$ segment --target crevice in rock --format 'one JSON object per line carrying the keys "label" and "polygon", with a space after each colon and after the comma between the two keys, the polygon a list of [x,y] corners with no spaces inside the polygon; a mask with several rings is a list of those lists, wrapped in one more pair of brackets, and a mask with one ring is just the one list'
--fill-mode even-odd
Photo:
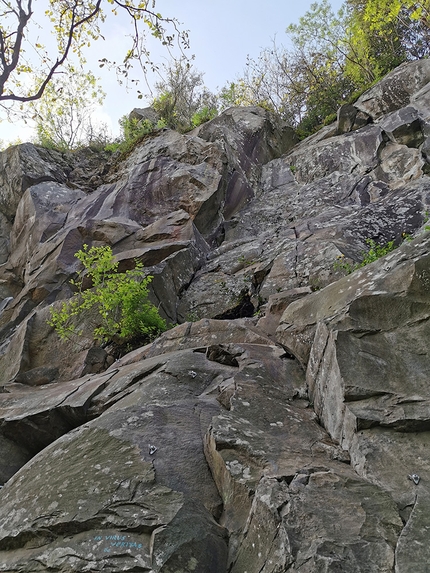
{"label": "crevice in rock", "polygon": [[297,359],[295,356],[284,347],[278,343],[276,343],[276,345],[284,350],[284,353],[278,357],[282,360],[291,360],[296,361]]}
{"label": "crevice in rock", "polygon": [[295,472],[294,474],[293,474],[278,476],[275,477],[276,481],[281,484],[284,483],[285,483],[288,485],[290,485],[294,478],[296,474]]}
{"label": "crevice in rock", "polygon": [[[75,408],[69,410],[70,416],[65,415],[65,409],[54,410],[38,413],[23,419],[19,419],[4,421],[1,426],[1,432],[5,437],[28,450],[34,456],[54,441],[87,421],[87,415]],[[74,418],[73,422],[70,418]]]}
{"label": "crevice in rock", "polygon": [[230,351],[222,345],[214,345],[208,347],[206,353],[206,358],[211,361],[228,366],[239,367],[239,364],[236,357],[242,354],[241,350],[234,353]]}
{"label": "crevice in rock", "polygon": [[418,502],[418,495],[416,492],[412,503],[407,505],[402,508],[399,507],[399,516],[403,523],[403,528],[400,532],[397,539],[396,545],[394,549],[394,561],[393,572],[398,571],[397,564],[399,544],[403,541],[402,537],[405,530]]}
{"label": "crevice in rock", "polygon": [[[0,540],[0,551],[7,551],[19,549],[35,541],[40,545],[47,545],[55,540],[59,537],[70,536],[101,529],[105,529],[107,524],[109,524],[113,514],[115,517],[116,512],[109,512],[109,507],[100,512],[97,516],[84,521],[77,521],[73,519],[66,522],[62,522],[46,527],[41,526],[37,528],[37,524],[33,523],[32,529],[23,531],[15,536],[7,536]],[[134,533],[150,535],[160,524],[149,525],[143,523],[131,528],[120,525],[117,526],[118,530]],[[39,516],[39,520],[49,519],[56,514]],[[137,505],[144,510],[147,508],[141,504],[137,504],[133,501],[133,505]],[[111,504],[118,507],[125,504],[121,503]]]}
{"label": "crevice in rock", "polygon": [[261,288],[263,282],[266,277],[270,272],[272,268],[274,260],[272,259],[264,268],[257,271],[253,273],[252,278],[252,284],[255,289],[255,294],[258,294]]}
{"label": "crevice in rock", "polygon": [[[293,263],[294,277],[296,281],[300,278],[299,277],[298,270],[297,270],[299,259],[298,246],[299,234],[295,226],[292,227],[295,235],[294,252],[294,265]],[[300,286],[302,285],[297,285]]]}
{"label": "crevice in rock", "polygon": [[358,401],[385,396],[390,397],[396,394],[383,391],[378,391],[369,389],[359,388],[345,387],[344,396],[344,401],[347,403],[360,402]]}
{"label": "crevice in rock", "polygon": [[370,203],[370,197],[368,191],[367,193],[367,188],[373,179],[367,174],[366,174],[358,180],[355,185],[353,185],[349,193],[348,192],[347,198],[351,198],[354,193],[356,193],[359,199],[362,206]]}
{"label": "crevice in rock", "polygon": [[239,303],[233,308],[213,317],[214,319],[221,320],[233,320],[233,319],[250,317],[254,316],[255,308],[250,299],[250,295],[246,293],[241,299]]}
{"label": "crevice in rock", "polygon": [[95,411],[92,406],[94,398],[104,390],[110,378],[114,376],[118,371],[111,372],[105,382],[97,387],[92,395],[80,406],[74,406],[67,403],[70,399],[84,387],[88,380],[85,381],[66,396],[57,404],[49,410],[35,413],[24,418],[20,418],[5,420],[1,423],[0,431],[3,436],[29,452],[32,457],[56,440],[66,434],[99,415],[101,410]]}
{"label": "crevice in rock", "polygon": [[[410,517],[417,502],[417,494],[415,494],[413,502],[403,506],[400,506],[398,503],[399,509],[399,515],[405,527]],[[398,537],[400,538],[401,533]]]}

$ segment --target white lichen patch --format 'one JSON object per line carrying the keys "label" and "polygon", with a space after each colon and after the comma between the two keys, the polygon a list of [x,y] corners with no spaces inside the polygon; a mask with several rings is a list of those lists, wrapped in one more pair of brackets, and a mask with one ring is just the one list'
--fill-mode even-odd
{"label": "white lichen patch", "polygon": [[248,481],[251,477],[251,472],[249,467],[242,464],[237,460],[226,462],[226,469],[230,472],[232,476],[237,477],[239,482]]}

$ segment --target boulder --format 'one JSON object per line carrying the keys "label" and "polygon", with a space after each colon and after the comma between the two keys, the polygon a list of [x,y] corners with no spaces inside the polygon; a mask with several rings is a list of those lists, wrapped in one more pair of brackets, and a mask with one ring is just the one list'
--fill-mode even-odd
{"label": "boulder", "polygon": [[[425,484],[429,474],[427,458],[418,453],[425,450],[429,439],[430,401],[427,385],[430,363],[425,341],[428,337],[430,325],[429,238],[427,234],[346,278],[307,298],[293,303],[285,311],[278,332],[278,339],[306,363],[310,398],[322,424],[334,440],[350,453],[352,465],[357,473],[376,485],[382,484],[396,502],[405,525],[396,548],[396,571],[411,571],[427,560],[427,553],[412,554],[408,541],[420,538],[422,530],[428,528],[428,520],[423,515],[430,502],[429,492]],[[290,329],[293,314],[294,328]]]}
{"label": "boulder", "polygon": [[292,128],[281,122],[268,112],[259,107],[232,107],[213,120],[203,124],[192,132],[207,141],[219,142],[225,150],[227,156],[230,176],[227,184],[224,211],[224,216],[227,221],[251,200],[255,193],[255,187],[259,180],[261,171],[261,166],[271,160],[284,154],[296,144],[298,140]]}
{"label": "boulder", "polygon": [[354,104],[355,107],[371,116],[373,120],[380,118],[383,115],[407,106],[415,94],[416,94],[430,82],[430,64],[427,59],[423,59],[412,62],[404,63],[386,75],[382,80],[362,94]]}
{"label": "boulder", "polygon": [[10,222],[14,218],[16,209],[21,198],[26,189],[32,185],[45,181],[54,181],[60,183],[66,182],[66,174],[56,163],[48,161],[43,157],[38,148],[31,144],[27,143],[13,146],[0,153],[0,211]]}
{"label": "boulder", "polygon": [[159,121],[160,117],[154,108],[150,107],[144,108],[135,108],[130,112],[129,117],[130,120],[135,120],[139,121],[146,120],[150,121],[152,124],[156,124]]}
{"label": "boulder", "polygon": [[366,113],[357,109],[354,105],[348,104],[344,104],[339,108],[337,116],[337,134],[341,134],[350,132],[360,128],[372,122],[372,118]]}
{"label": "boulder", "polygon": [[413,107],[405,107],[384,117],[379,124],[390,139],[392,141],[399,144],[414,148],[418,148],[424,141],[424,135],[422,129],[422,123],[420,119],[418,111]]}

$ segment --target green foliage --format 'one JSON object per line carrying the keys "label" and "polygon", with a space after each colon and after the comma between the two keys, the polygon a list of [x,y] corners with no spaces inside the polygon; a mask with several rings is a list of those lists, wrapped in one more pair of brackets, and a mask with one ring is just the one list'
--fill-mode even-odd
{"label": "green foliage", "polygon": [[118,63],[104,58],[99,59],[100,67],[106,66],[114,69],[121,83],[136,83],[140,80],[131,78],[133,63],[138,62],[145,73],[148,66],[153,69],[154,65],[150,60],[147,44],[143,39],[142,25],[166,47],[177,43],[181,47],[188,47],[188,35],[186,31],[181,31],[176,20],[164,17],[154,9],[155,2],[135,0],[100,0],[95,1],[69,0],[46,0],[46,2],[23,2],[19,0],[5,0],[0,3],[0,106],[7,112],[15,111],[19,112],[23,104],[37,100],[42,96],[46,88],[72,57],[81,64],[85,64],[85,51],[93,49],[93,43],[102,38],[107,14],[126,15],[130,24],[129,47],[119,57]]}
{"label": "green foliage", "polygon": [[[347,0],[346,5],[349,40],[347,47],[348,57],[346,63],[345,74],[359,87],[367,87],[372,83],[380,79],[392,69],[407,59],[407,55],[402,43],[400,27],[398,21],[389,17],[387,12],[391,11],[384,0],[378,0],[378,11],[381,16],[376,27],[371,14],[374,9],[373,0]],[[394,5],[391,0],[389,4]]]}
{"label": "green foliage", "polygon": [[342,13],[334,14],[328,0],[323,0],[319,3],[313,3],[309,11],[300,19],[299,23],[288,27],[287,31],[292,48],[288,49],[275,43],[269,48],[264,49],[256,60],[248,58],[243,75],[222,90],[219,97],[223,104],[238,105],[259,105],[279,115],[287,122],[298,129],[298,134],[302,137],[309,135],[328,121],[327,117],[333,118],[341,104],[355,88],[350,79],[344,75],[345,65],[345,49],[343,44],[345,35],[346,23]]}
{"label": "green foliage", "polygon": [[356,264],[350,263],[350,262],[346,260],[344,255],[342,254],[337,257],[335,262],[333,264],[333,269],[336,271],[341,271],[345,273],[346,274],[350,274],[355,270],[360,267]]}
{"label": "green foliage", "polygon": [[222,107],[234,105],[259,105],[276,113],[296,129],[300,138],[306,137],[333,120],[338,109],[343,103],[352,101],[392,69],[404,61],[430,56],[429,3],[410,0],[346,0],[340,10],[335,14],[328,0],[313,3],[298,23],[288,26],[287,31],[291,47],[287,49],[274,43],[270,48],[263,49],[257,59],[248,58],[244,72],[240,77],[223,88],[218,96]]}
{"label": "green foliage", "polygon": [[[369,238],[365,240],[369,248],[367,251],[362,253],[362,262],[354,264],[347,261],[343,255],[339,256],[333,266],[334,270],[341,270],[348,274],[373,262],[379,259],[397,248],[394,241],[390,241],[383,245],[379,245],[372,239]],[[406,240],[408,236],[403,234],[403,238]]]}
{"label": "green foliage", "polygon": [[92,73],[85,73],[69,65],[66,72],[53,79],[46,88],[41,99],[29,103],[36,125],[37,136],[36,143],[50,149],[57,149],[63,151],[70,151],[83,146],[88,146],[93,144],[106,136],[102,134],[104,127],[95,128],[92,116],[96,105],[101,105],[105,96],[104,92],[97,86],[97,80]]}
{"label": "green foliage", "polygon": [[154,126],[148,119],[143,120],[139,120],[136,118],[130,118],[126,116],[122,116],[119,121],[119,123],[123,137],[125,141],[135,141],[145,135],[146,135],[152,131]]}
{"label": "green foliage", "polygon": [[385,245],[381,245],[377,244],[374,240],[370,239],[366,239],[366,243],[369,247],[369,250],[365,253],[363,253],[363,259],[359,266],[363,267],[375,261],[396,249],[397,247],[394,243],[394,241],[388,241]]}
{"label": "green foliage", "polygon": [[10,147],[17,145],[21,145],[23,143],[22,141],[19,137],[14,140],[7,143],[0,139],[0,152],[5,150],[9,148]]}
{"label": "green foliage", "polygon": [[125,155],[131,151],[137,143],[141,141],[148,135],[165,125],[160,121],[156,126],[149,119],[140,120],[126,116],[122,116],[119,121],[121,132],[120,138],[112,143],[107,144],[104,149],[107,151],[114,152],[119,151],[121,155]]}
{"label": "green foliage", "polygon": [[157,112],[164,123],[169,127],[183,133],[188,131],[200,124],[211,119],[217,115],[217,98],[204,85],[203,74],[194,70],[189,61],[184,58],[164,66],[164,78],[155,84],[156,96],[153,101],[152,106]]}
{"label": "green foliage", "polygon": [[[413,0],[346,0],[346,5],[349,12],[349,30],[351,39],[349,47],[352,63],[360,61],[366,65],[373,75],[373,79],[379,79],[389,71],[406,60],[416,59],[427,57],[430,52],[430,40],[428,19],[429,15],[429,2],[417,2]],[[355,65],[348,67],[347,73],[356,76],[361,72]]]}
{"label": "green foliage", "polygon": [[244,76],[235,82],[231,82],[222,88],[217,97],[219,106],[222,111],[233,106],[258,106],[282,116],[283,108],[282,102],[273,97],[270,93],[276,90],[275,84],[279,78],[277,70],[276,75],[270,75],[267,70],[263,73],[262,66],[263,52],[256,63],[248,57],[247,66]]}
{"label": "green foliage", "polygon": [[[98,321],[93,330],[94,339],[100,342],[112,341],[121,344],[139,337],[150,340],[166,329],[165,320],[161,318],[157,309],[148,299],[148,286],[153,277],[145,275],[142,264],[136,261],[135,269],[121,273],[117,273],[118,265],[109,246],[88,248],[85,244],[83,248],[75,254],[84,267],[78,274],[78,279],[70,282],[79,289],[70,300],[63,302],[59,310],[52,309],[48,324],[53,326],[62,339],[68,338],[73,334],[80,334],[73,323],[75,317],[82,318],[91,310],[95,310],[98,316]],[[83,289],[84,279],[92,284],[91,288]]]}
{"label": "green foliage", "polygon": [[[179,114],[176,108],[176,100],[174,94],[167,91],[159,94],[152,102],[152,106],[163,120],[167,126],[173,129],[177,129],[181,127],[178,117]],[[185,125],[182,127],[186,127],[186,123]]]}
{"label": "green foliage", "polygon": [[242,255],[238,257],[238,262],[246,267],[249,266],[250,266],[256,263],[256,260],[251,258],[246,257],[245,255]]}
{"label": "green foliage", "polygon": [[206,106],[192,115],[191,122],[193,127],[197,127],[204,123],[205,123],[213,119],[217,116],[218,112],[215,107],[210,107]]}
{"label": "green foliage", "polygon": [[224,110],[232,106],[236,106],[243,105],[244,98],[241,92],[241,87],[238,83],[234,82],[230,82],[222,88],[218,96],[220,103],[221,110]]}
{"label": "green foliage", "polygon": [[224,86],[218,95],[221,109],[225,109],[232,106],[258,106],[275,113],[291,124],[296,125],[302,111],[302,101],[301,96],[303,87],[294,77],[292,56],[282,47],[278,47],[274,42],[272,47],[264,49],[256,60],[248,57],[244,71],[242,76]]}

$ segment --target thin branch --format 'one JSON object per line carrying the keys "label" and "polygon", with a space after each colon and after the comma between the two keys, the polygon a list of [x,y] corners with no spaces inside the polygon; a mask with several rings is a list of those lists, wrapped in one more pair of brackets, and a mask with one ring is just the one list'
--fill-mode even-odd
{"label": "thin branch", "polygon": [[31,10],[32,0],[29,0],[28,5],[28,14],[22,8],[20,0],[16,3],[18,4],[19,12],[17,15],[19,21],[17,30],[15,43],[13,48],[11,62],[8,64],[5,52],[6,52],[6,46],[4,42],[3,34],[1,34],[1,53],[3,72],[0,76],[0,100],[4,99],[8,99],[7,96],[2,96],[5,84],[9,78],[11,73],[16,67],[18,65],[24,31],[30,18],[31,18],[32,14]]}

